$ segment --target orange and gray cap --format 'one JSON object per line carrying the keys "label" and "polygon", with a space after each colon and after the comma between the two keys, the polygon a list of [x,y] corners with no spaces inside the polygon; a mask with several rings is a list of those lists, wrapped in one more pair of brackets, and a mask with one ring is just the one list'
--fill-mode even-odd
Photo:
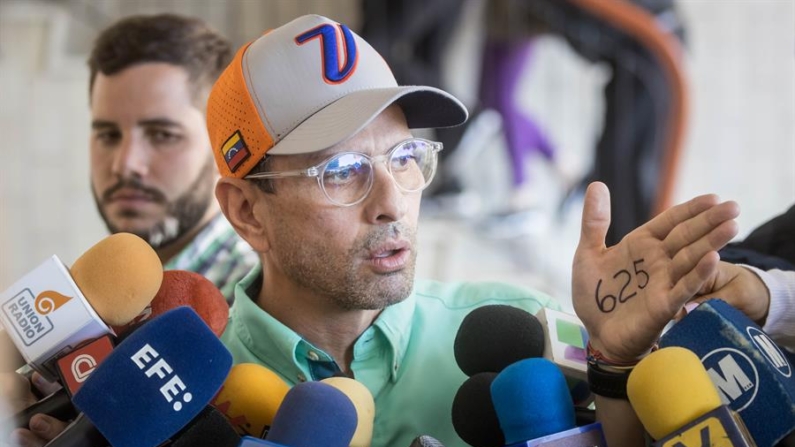
{"label": "orange and gray cap", "polygon": [[431,128],[455,126],[467,120],[467,109],[453,96],[439,89],[425,86],[399,86],[384,59],[365,41],[345,26],[319,15],[305,15],[271,31],[241,48],[212,88],[207,105],[207,125],[216,162],[222,177],[243,178],[266,154],[283,155],[309,153],[323,150],[355,135],[391,104],[395,103],[401,106],[410,128]]}

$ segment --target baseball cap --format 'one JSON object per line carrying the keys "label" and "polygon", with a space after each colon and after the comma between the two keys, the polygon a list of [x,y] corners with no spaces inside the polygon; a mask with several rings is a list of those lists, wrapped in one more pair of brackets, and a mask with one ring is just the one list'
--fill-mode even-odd
{"label": "baseball cap", "polygon": [[448,127],[463,123],[467,118],[467,110],[455,97],[437,88],[426,86],[399,86],[386,62],[367,42],[344,25],[318,15],[305,15],[267,33],[243,46],[213,86],[207,103],[207,123],[215,159],[222,176],[243,178],[266,154],[283,155],[309,153],[323,150],[355,135],[391,104],[395,103],[401,106],[410,128]]}

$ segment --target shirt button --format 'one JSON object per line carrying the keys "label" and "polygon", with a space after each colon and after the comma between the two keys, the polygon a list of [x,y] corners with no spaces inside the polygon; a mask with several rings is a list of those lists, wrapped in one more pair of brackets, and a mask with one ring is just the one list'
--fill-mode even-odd
{"label": "shirt button", "polygon": [[301,382],[306,382],[306,378],[304,374],[300,373],[297,376],[298,381]]}
{"label": "shirt button", "polygon": [[308,355],[309,360],[314,361],[318,361],[319,359],[319,355],[314,351],[310,351],[309,350]]}

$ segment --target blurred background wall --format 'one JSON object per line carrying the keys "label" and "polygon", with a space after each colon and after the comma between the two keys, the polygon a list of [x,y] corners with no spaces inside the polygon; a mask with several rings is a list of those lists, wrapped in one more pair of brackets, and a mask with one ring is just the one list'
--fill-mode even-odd
{"label": "blurred background wall", "polygon": [[[173,12],[202,17],[239,45],[303,13],[320,13],[358,29],[363,23],[359,0],[93,0],[0,0],[0,289],[7,286],[54,253],[68,264],[106,234],[90,194],[88,171],[89,120],[86,58],[95,34],[121,16],[140,13]],[[578,236],[581,199],[573,187],[593,163],[594,145],[604,118],[603,90],[610,69],[586,61],[558,36],[542,36],[536,40],[534,59],[521,83],[519,102],[557,146],[554,160],[527,160],[530,179],[518,192],[511,187],[509,163],[497,122],[483,114],[467,143],[478,150],[466,152],[456,167],[462,190],[450,196],[439,193],[427,201],[422,219],[419,275],[441,279],[500,279],[542,288],[567,303],[571,260]],[[708,191],[741,204],[741,236],[795,203],[795,0],[681,0],[676,6],[688,32],[684,66],[689,87],[691,112],[673,192],[675,204]],[[480,66],[477,57],[483,34],[483,0],[467,0],[455,27],[454,33],[442,56],[442,85],[472,105]]]}

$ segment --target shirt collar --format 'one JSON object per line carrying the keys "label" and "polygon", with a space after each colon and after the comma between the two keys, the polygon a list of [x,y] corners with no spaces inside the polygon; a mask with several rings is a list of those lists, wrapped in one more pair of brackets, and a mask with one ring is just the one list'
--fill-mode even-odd
{"label": "shirt collar", "polygon": [[[332,360],[328,355],[305,340],[294,331],[273,317],[258,306],[255,301],[262,283],[262,267],[258,264],[238,284],[235,289],[235,303],[229,313],[233,321],[238,321],[243,324],[234,324],[239,338],[254,355],[286,377],[296,377],[302,374],[306,378],[312,377],[309,363],[314,360],[327,361]],[[397,379],[400,367],[408,348],[416,300],[414,292],[409,297],[399,303],[387,307],[376,319],[372,326],[363,333],[354,345],[354,357],[358,358],[367,354],[372,349],[380,349],[386,347],[390,350],[391,369],[390,378],[393,382]],[[378,343],[365,343],[366,339],[377,338]],[[250,332],[250,328],[257,328],[256,336]],[[316,353],[318,359],[313,358]]]}

